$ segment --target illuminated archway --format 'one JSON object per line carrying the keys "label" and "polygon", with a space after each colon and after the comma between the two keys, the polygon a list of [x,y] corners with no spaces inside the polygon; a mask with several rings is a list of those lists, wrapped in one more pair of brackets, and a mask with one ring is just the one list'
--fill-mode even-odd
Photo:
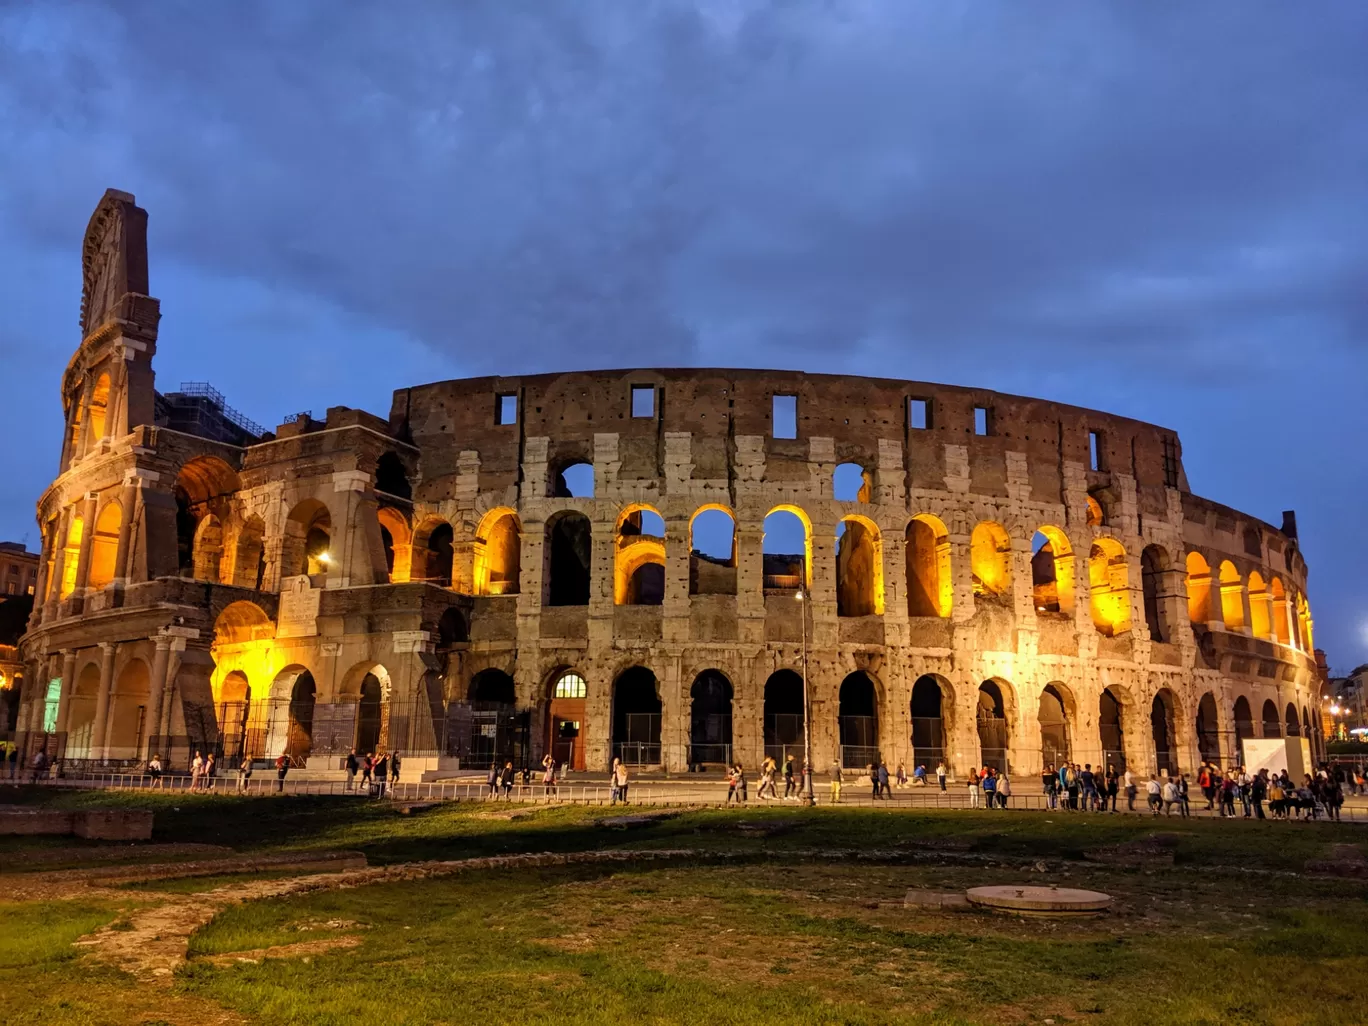
{"label": "illuminated archway", "polygon": [[87,447],[93,447],[106,437],[108,426],[108,415],[111,386],[109,373],[102,373],[96,381],[91,394],[89,409],[90,432]]}
{"label": "illuminated archway", "polygon": [[1032,541],[1033,555],[1031,561],[1034,605],[1037,612],[1055,612],[1070,614],[1074,611],[1075,559],[1069,540],[1062,530],[1052,525],[1042,525],[1036,532]]}
{"label": "illuminated archway", "polygon": [[1038,720],[1040,732],[1042,764],[1048,767],[1056,767],[1071,760],[1071,751],[1068,707],[1072,705],[1072,697],[1063,683],[1051,682],[1041,691],[1038,707]]}
{"label": "illuminated archway", "polygon": [[976,708],[977,731],[980,747],[980,763],[983,767],[996,769],[1000,774],[1008,771],[1008,752],[1010,744],[1010,731],[1007,713],[1007,698],[1002,682],[996,679],[982,681],[978,690]]}
{"label": "illuminated archway", "polygon": [[659,605],[663,603],[665,582],[665,549],[664,522],[657,510],[643,505],[628,506],[619,516],[615,537],[615,562],[614,591],[615,605]]}
{"label": "illuminated archway", "polygon": [[150,704],[150,672],[148,666],[142,659],[132,658],[123,667],[116,678],[110,698],[108,735],[106,739],[107,757],[116,760],[137,758],[142,743],[149,730],[146,717]]}
{"label": "illuminated archway", "polygon": [[519,594],[521,562],[521,523],[516,513],[511,508],[501,507],[487,513],[480,522],[474,546],[474,591],[476,595],[514,595]]}
{"label": "illuminated archway", "polygon": [[88,575],[88,586],[93,589],[103,588],[112,582],[117,573],[116,562],[123,510],[117,500],[110,500],[104,505],[96,519],[95,530],[92,542]]}
{"label": "illuminated archway", "polygon": [[916,515],[909,523],[905,535],[905,554],[909,616],[932,616],[944,618],[951,616],[953,596],[950,548],[948,530],[939,518],[925,513]]}
{"label": "illuminated archway", "polygon": [[1242,578],[1235,566],[1228,560],[1221,563],[1219,569],[1219,580],[1222,618],[1227,629],[1240,630],[1245,626]]}
{"label": "illuminated archway", "polygon": [[1272,624],[1275,639],[1282,644],[1287,645],[1291,644],[1289,605],[1282,582],[1276,575],[1271,580],[1269,588],[1271,604],[1271,612]]}
{"label": "illuminated archway", "polygon": [[193,544],[193,575],[195,579],[214,583],[218,582],[223,549],[223,532],[221,523],[218,517],[211,513],[205,515],[199,522],[195,532]]}
{"label": "illuminated archway", "polygon": [[837,608],[838,616],[855,617],[883,614],[884,605],[882,541],[877,525],[865,517],[852,515],[841,519],[837,531],[836,574]]}
{"label": "illuminated archway", "polygon": [[285,521],[282,543],[282,577],[327,574],[335,555],[330,551],[332,523],[328,507],[315,498],[301,501],[292,509]]}
{"label": "illuminated archway", "polygon": [[376,514],[385,556],[386,569],[391,583],[405,583],[411,579],[412,567],[412,532],[407,518],[397,509],[391,506],[381,506]]}
{"label": "illuminated archway", "polygon": [[253,514],[246,519],[239,528],[235,544],[234,559],[233,582],[236,586],[261,590],[264,584],[265,569],[264,522],[260,516]]}
{"label": "illuminated archway", "polygon": [[1006,530],[999,524],[989,521],[978,523],[971,535],[971,565],[973,584],[973,592],[976,597],[1006,597],[1011,595],[1011,544]]}
{"label": "illuminated archway", "polygon": [[796,590],[811,587],[811,523],[803,509],[790,505],[782,505],[774,508],[764,517],[763,528],[762,553],[764,588],[772,590]]}
{"label": "illuminated archway", "polygon": [[1250,631],[1254,637],[1268,639],[1272,637],[1271,611],[1271,599],[1262,576],[1256,570],[1250,572],[1248,584],[1250,615]]}
{"label": "illuminated archway", "polygon": [[70,521],[63,555],[62,576],[59,592],[59,598],[64,599],[71,595],[76,587],[81,545],[84,532],[84,522],[81,515],[73,515]]}
{"label": "illuminated archway", "polygon": [[690,595],[715,594],[735,595],[737,589],[736,536],[734,516],[725,507],[713,504],[702,507],[696,511],[690,523]]}
{"label": "illuminated archway", "polygon": [[1089,559],[1090,603],[1093,621],[1098,631],[1105,636],[1116,636],[1130,630],[1131,618],[1128,560],[1124,548],[1114,538],[1100,537],[1093,542]]}
{"label": "illuminated archway", "polygon": [[1205,626],[1212,619],[1211,604],[1211,590],[1212,584],[1210,568],[1204,557],[1197,551],[1190,551],[1186,557],[1188,612],[1191,623]]}

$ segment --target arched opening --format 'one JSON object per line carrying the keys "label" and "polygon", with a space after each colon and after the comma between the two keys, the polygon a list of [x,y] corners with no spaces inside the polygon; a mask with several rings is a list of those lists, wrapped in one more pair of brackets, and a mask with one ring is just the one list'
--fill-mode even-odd
{"label": "arched opening", "polygon": [[1099,732],[1103,750],[1103,766],[1114,766],[1118,772],[1123,772],[1127,766],[1124,741],[1122,702],[1111,688],[1104,688],[1099,699]]}
{"label": "arched opening", "polygon": [[471,716],[469,758],[471,767],[484,768],[514,759],[516,712],[516,687],[514,679],[504,671],[496,668],[487,668],[475,674],[469,682],[467,693]]}
{"label": "arched opening", "polygon": [[696,512],[690,524],[690,595],[716,594],[735,595],[737,590],[736,540],[735,521],[729,511],[717,506],[710,506]]}
{"label": "arched opening", "polygon": [[375,474],[375,491],[408,501],[413,496],[407,470],[399,456],[391,450],[380,455],[377,462]]}
{"label": "arched opening", "polygon": [[409,581],[412,567],[412,535],[407,518],[397,509],[392,506],[381,506],[376,513],[388,577],[391,583],[403,583]]}
{"label": "arched opening", "polygon": [[842,463],[836,467],[833,476],[833,496],[836,501],[849,502],[868,503],[872,501],[872,475],[857,463]]}
{"label": "arched opening", "polygon": [[1041,739],[1042,765],[1058,767],[1062,763],[1070,761],[1071,753],[1068,721],[1062,685],[1047,684],[1039,699],[1038,717]]}
{"label": "arched opening", "polygon": [[146,718],[150,695],[150,674],[148,666],[142,659],[132,658],[120,671],[110,698],[108,730],[106,744],[109,759],[120,760],[137,758],[147,729]]}
{"label": "arched opening", "polygon": [[975,527],[971,535],[971,563],[973,590],[976,599],[1011,599],[1011,549],[1009,536],[1002,526],[993,522],[982,522]]}
{"label": "arched opening", "polygon": [[658,512],[648,507],[636,506],[629,508],[619,517],[615,541],[615,603],[619,605],[662,605],[664,597],[665,575],[665,550],[664,521]]}
{"label": "arched opening", "polygon": [[1217,707],[1214,697],[1210,692],[1205,692],[1199,702],[1196,718],[1196,728],[1199,756],[1204,762],[1217,763],[1220,759],[1219,731]]}
{"label": "arched opening", "polygon": [[588,685],[581,675],[570,670],[559,674],[552,683],[547,728],[547,748],[552,754],[558,765],[581,771],[586,767],[581,739]]}
{"label": "arched opening", "polygon": [[282,577],[325,574],[329,568],[333,557],[330,551],[331,519],[328,508],[321,501],[310,499],[301,502],[294,507],[285,521],[282,554]]}
{"label": "arched opening", "polygon": [[1188,612],[1191,623],[1205,626],[1211,619],[1211,576],[1209,564],[1199,552],[1191,551],[1186,557]]}
{"label": "arched opening", "polygon": [[1269,588],[1271,601],[1271,611],[1272,625],[1275,639],[1280,643],[1286,645],[1290,644],[1289,619],[1289,607],[1283,584],[1279,578],[1272,577]]}
{"label": "arched opening", "polygon": [[1292,703],[1288,703],[1285,711],[1286,737],[1297,737],[1301,736],[1300,724],[1296,708]]}
{"label": "arched opening", "polygon": [[1296,595],[1296,624],[1299,648],[1307,652],[1314,652],[1314,644],[1312,628],[1312,621],[1308,601],[1299,591]]}
{"label": "arched opening", "polygon": [[1007,771],[1007,756],[1010,738],[1003,693],[999,683],[993,680],[985,680],[979,687],[976,711],[977,729],[980,746],[980,763],[983,767],[996,769],[1000,774]]}
{"label": "arched opening", "polygon": [[373,673],[367,673],[361,682],[356,714],[356,728],[354,746],[358,753],[371,754],[379,750],[382,730],[383,689],[379,678]]}
{"label": "arched opening", "polygon": [[215,515],[219,526],[218,543],[220,556],[222,552],[221,520],[229,513],[228,500],[241,487],[238,475],[227,463],[217,457],[199,456],[190,460],[179,469],[173,488],[176,510],[178,573],[184,577],[196,577],[196,542],[201,523],[208,515]]}
{"label": "arched opening", "polygon": [[72,515],[63,554],[62,577],[59,593],[59,599],[65,599],[73,593],[76,585],[82,539],[84,532],[84,521],[80,515]]}
{"label": "arched opening", "polygon": [[595,493],[595,477],[593,464],[585,461],[574,461],[552,472],[551,498],[593,498]]}
{"label": "arched opening", "polygon": [[784,506],[772,510],[763,521],[762,559],[763,569],[763,586],[766,590],[795,591],[806,588],[810,582],[811,552],[811,536],[810,523],[804,513],[796,507]]}
{"label": "arched opening", "polygon": [[519,518],[511,509],[496,509],[487,513],[480,523],[474,547],[474,559],[475,595],[517,595],[520,589],[521,525]]}
{"label": "arched opening", "polygon": [[883,614],[883,573],[882,544],[880,534],[873,522],[861,517],[849,516],[839,522],[836,535],[837,614],[843,617],[859,617]]}
{"label": "arched opening", "polygon": [[1177,772],[1176,745],[1176,700],[1172,692],[1166,688],[1160,690],[1153,699],[1151,714],[1152,738],[1155,750],[1156,764],[1156,774],[1174,776]]}
{"label": "arched opening", "polygon": [[846,767],[862,767],[874,764],[879,760],[877,717],[877,698],[874,683],[864,671],[857,671],[844,678],[839,693],[838,726],[842,765]]}
{"label": "arched opening", "polygon": [[1032,541],[1033,556],[1031,561],[1034,605],[1037,612],[1073,613],[1074,607],[1075,562],[1071,547],[1066,535],[1057,527],[1046,525],[1037,530]]}
{"label": "arched opening", "polygon": [[1114,538],[1102,537],[1095,540],[1091,548],[1089,562],[1090,602],[1093,621],[1099,633],[1109,637],[1114,637],[1130,630],[1130,597],[1127,556],[1123,547]]}
{"label": "arched opening", "polygon": [[89,410],[90,433],[88,447],[94,446],[107,436],[108,414],[110,394],[110,376],[104,372],[97,379],[91,394]]}
{"label": "arched opening", "polygon": [[690,718],[690,752],[688,761],[691,766],[710,764],[730,765],[732,761],[732,716],[733,688],[727,677],[717,670],[710,669],[702,672],[695,678],[690,690],[691,705]]}
{"label": "arched opening", "polygon": [[801,760],[803,748],[804,701],[802,677],[793,670],[781,669],[770,675],[765,684],[763,714],[765,754],[782,764],[787,757],[794,756]]}
{"label": "arched opening", "polygon": [[234,584],[239,587],[261,590],[264,583],[265,568],[264,523],[260,516],[252,515],[243,523],[238,532],[235,549],[234,562]]}
{"label": "arched opening", "polygon": [[285,753],[295,765],[304,765],[312,749],[315,705],[316,701],[316,684],[311,673],[305,670],[296,677],[291,688],[288,710],[288,729]]}
{"label": "arched opening", "polygon": [[1282,733],[1278,710],[1276,704],[1271,700],[1266,700],[1261,708],[1262,734],[1264,738],[1282,738]]}
{"label": "arched opening", "polygon": [[101,589],[112,582],[117,573],[116,562],[122,515],[120,504],[112,500],[104,505],[96,519],[91,551],[87,585],[93,589]]}
{"label": "arched opening", "polygon": [[426,534],[424,549],[425,580],[441,587],[448,588],[453,587],[454,549],[454,529],[450,523],[441,522],[432,527]]}
{"label": "arched opening", "polygon": [[948,531],[942,521],[930,514],[919,514],[909,522],[905,536],[905,549],[908,607],[908,616],[922,616],[949,617],[952,609],[953,589],[950,562],[950,547]]}
{"label": "arched opening", "polygon": [[1243,742],[1248,739],[1256,738],[1250,703],[1245,696],[1238,696],[1233,705],[1233,713],[1235,736],[1239,750],[1244,758],[1244,751]]}
{"label": "arched opening", "polygon": [[1167,642],[1171,640],[1171,627],[1165,620],[1159,599],[1159,591],[1161,574],[1168,569],[1167,555],[1160,547],[1151,545],[1142,550],[1141,563],[1143,600],[1145,620],[1148,627],[1150,640],[1154,642]]}
{"label": "arched opening", "polygon": [[547,540],[546,604],[553,606],[579,606],[588,604],[590,596],[590,573],[592,542],[591,524],[587,517],[579,513],[567,511],[554,515],[547,523]]}
{"label": "arched opening", "polygon": [[946,760],[945,739],[947,731],[943,713],[947,705],[953,707],[953,697],[950,693],[948,683],[932,675],[923,675],[916,680],[912,690],[910,711],[911,715],[914,766],[921,765],[933,770],[941,762]]}
{"label": "arched opening", "polygon": [[239,669],[226,674],[220,683],[218,691],[217,716],[225,766],[231,766],[240,761],[242,756],[247,753],[260,754],[260,730],[253,732],[251,721],[251,690],[248,677]]}
{"label": "arched opening", "polygon": [[86,664],[78,673],[68,704],[66,726],[67,735],[66,752],[67,758],[93,758],[95,712],[99,690],[100,666],[92,662]]}
{"label": "arched opening", "polygon": [[1256,571],[1251,571],[1248,584],[1250,620],[1250,631],[1254,637],[1267,639],[1272,638],[1270,600],[1270,596],[1262,576]]}
{"label": "arched opening", "polygon": [[437,648],[449,651],[453,646],[469,642],[469,630],[465,614],[457,607],[448,607],[442,614],[438,622],[438,633]]}
{"label": "arched opening", "polygon": [[1242,630],[1245,625],[1243,597],[1243,585],[1241,576],[1233,564],[1228,560],[1221,563],[1219,569],[1219,580],[1222,618],[1227,629],[1232,630]]}
{"label": "arched opening", "polygon": [[658,694],[656,676],[648,669],[636,665],[620,674],[613,684],[612,752],[614,756],[629,765],[656,765],[660,764],[661,701]]}
{"label": "arched opening", "polygon": [[218,583],[223,547],[223,530],[218,517],[212,514],[206,514],[199,522],[195,532],[193,547],[193,575],[195,579],[214,583]]}
{"label": "arched opening", "polygon": [[1102,526],[1106,523],[1103,508],[1100,503],[1093,495],[1089,494],[1086,499],[1086,516],[1085,521],[1088,526]]}

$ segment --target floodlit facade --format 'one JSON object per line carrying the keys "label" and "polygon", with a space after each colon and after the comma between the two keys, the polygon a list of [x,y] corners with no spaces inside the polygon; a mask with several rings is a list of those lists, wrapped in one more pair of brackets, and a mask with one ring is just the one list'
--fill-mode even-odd
{"label": "floodlit facade", "polygon": [[1290,513],[1280,529],[1190,492],[1174,432],[1118,416],[982,390],[894,380],[778,371],[646,369],[444,381],[396,391],[387,418],[343,407],[293,417],[270,433],[232,413],[212,389],[154,390],[159,303],[148,294],[145,214],[126,193],[108,192],[91,220],[84,248],[83,340],[61,382],[67,421],[59,475],[37,504],[43,544],[35,611],[25,640],[20,736],[69,761],[120,762],[216,747],[230,765],[243,752],[331,769],[350,748],[403,750],[408,766],[432,771],[508,758],[536,764],[547,750],[575,768],[604,769],[613,755],[671,770],[801,750],[804,715],[810,716],[816,766],[946,762],[957,774],[986,763],[1029,775],[1060,759],[1187,771],[1204,757],[1232,763],[1240,736],[1310,735],[1317,691],[1306,571]]}

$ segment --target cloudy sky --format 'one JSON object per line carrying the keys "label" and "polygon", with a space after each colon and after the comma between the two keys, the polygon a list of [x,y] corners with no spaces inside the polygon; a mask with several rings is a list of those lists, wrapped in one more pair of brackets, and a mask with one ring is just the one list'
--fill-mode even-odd
{"label": "cloudy sky", "polygon": [[445,3],[8,2],[0,3],[0,436],[6,440],[0,536],[37,542],[32,503],[55,471],[60,437],[59,373],[79,340],[80,240],[90,211],[108,185],[132,192],[150,213],[152,291],[164,304],[157,372],[162,389],[207,378],[253,419],[272,426],[288,413],[346,403],[386,414],[393,387],[464,375],[632,365],[776,366],[976,384],[1118,412],[1178,429],[1193,489],[1277,524],[1284,508],[1298,510],[1319,643],[1341,671],[1368,660],[1368,476],[1362,449],[1368,305],[1368,3],[1327,0],[1313,7],[1247,0],[1203,4],[704,0]]}

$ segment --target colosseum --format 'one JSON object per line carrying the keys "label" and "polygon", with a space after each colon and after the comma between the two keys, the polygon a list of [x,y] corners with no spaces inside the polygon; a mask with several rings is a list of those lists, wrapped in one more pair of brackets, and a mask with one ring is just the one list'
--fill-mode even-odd
{"label": "colosseum", "polygon": [[988,764],[1029,774],[1062,760],[1123,763],[1140,772],[1191,770],[1201,759],[1236,762],[1242,737],[1296,737],[1302,760],[1312,758],[1316,682],[1305,565],[1290,512],[1279,528],[1190,492],[1174,431],[1105,413],[983,390],[898,380],[766,370],[640,369],[450,380],[395,391],[387,417],[344,407],[294,415],[269,432],[233,412],[211,387],[154,388],[160,302],[149,295],[145,213],[129,194],[106,192],[83,241],[82,339],[60,385],[66,423],[59,474],[37,502],[43,545],[37,601],[25,639],[21,737],[71,767],[139,762],[155,751],[182,767],[193,749],[215,749],[225,763],[287,755],[310,774],[335,772],[347,750],[403,750],[410,780],[509,759],[536,765],[547,751],[574,769],[603,770],[613,757],[672,772],[799,749],[808,722],[815,766],[946,762],[953,773]]}

